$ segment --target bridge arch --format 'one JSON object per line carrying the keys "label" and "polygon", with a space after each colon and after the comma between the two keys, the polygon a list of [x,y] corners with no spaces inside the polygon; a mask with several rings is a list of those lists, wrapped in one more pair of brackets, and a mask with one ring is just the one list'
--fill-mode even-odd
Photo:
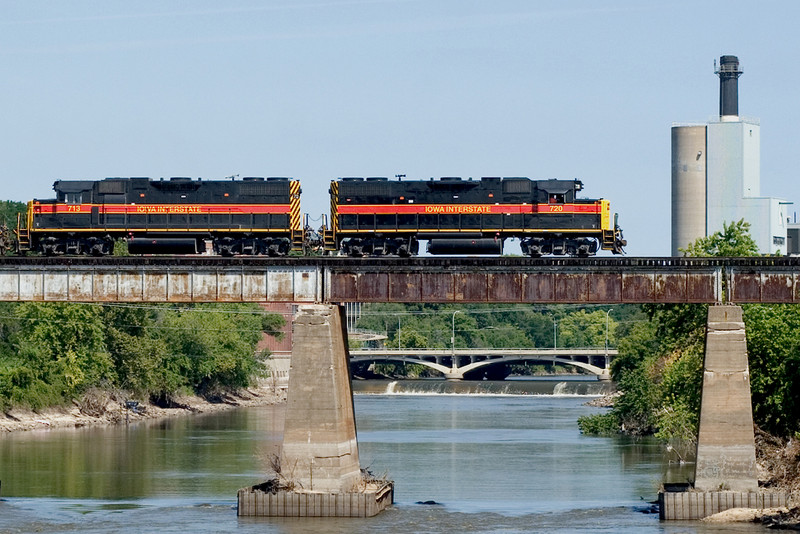
{"label": "bridge arch", "polygon": [[569,365],[583,369],[600,377],[608,377],[608,370],[594,365],[583,362],[560,358],[556,357],[547,359],[531,357],[498,357],[500,358],[488,359],[474,362],[458,368],[462,379],[466,375],[484,367],[500,364],[505,364],[522,361],[529,362],[539,361],[545,363],[555,363],[565,365]]}
{"label": "bridge arch", "polygon": [[396,355],[398,356],[378,357],[361,356],[355,357],[351,357],[351,363],[370,363],[397,362],[404,363],[419,364],[435,370],[446,376],[451,370],[451,368],[441,364],[422,359],[400,355]]}
{"label": "bridge arch", "polygon": [[502,356],[490,357],[461,366],[450,366],[416,357],[404,355],[380,356],[356,356],[351,358],[351,363],[366,363],[395,362],[417,364],[425,366],[441,373],[448,379],[465,379],[466,375],[471,374],[480,369],[495,365],[526,361],[538,361],[546,363],[555,363],[565,365],[569,365],[583,369],[597,376],[601,379],[610,379],[608,370],[588,363],[557,357],[550,357],[544,358],[536,356]]}

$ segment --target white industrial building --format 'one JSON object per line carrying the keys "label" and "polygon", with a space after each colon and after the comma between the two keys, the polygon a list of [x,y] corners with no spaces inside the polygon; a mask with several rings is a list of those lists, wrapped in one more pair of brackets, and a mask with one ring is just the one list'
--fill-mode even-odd
{"label": "white industrial building", "polygon": [[681,256],[680,251],[698,238],[707,236],[723,229],[723,224],[736,222],[742,219],[750,223],[750,232],[761,254],[787,253],[787,215],[789,203],[777,198],[760,196],[760,123],[756,120],[740,117],[738,113],[738,78],[742,73],[736,56],[722,56],[717,73],[720,77],[720,119],[703,124],[675,124],[672,129],[672,256]]}

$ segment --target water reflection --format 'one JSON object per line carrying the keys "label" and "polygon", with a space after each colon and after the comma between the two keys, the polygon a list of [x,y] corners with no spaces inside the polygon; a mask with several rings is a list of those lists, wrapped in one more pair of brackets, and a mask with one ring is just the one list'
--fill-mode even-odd
{"label": "water reflection", "polygon": [[0,442],[3,490],[4,495],[110,499],[137,498],[151,496],[230,495],[266,468],[253,463],[255,459],[276,451],[282,435],[284,408],[270,406],[215,415],[176,418],[157,422],[142,422],[127,426],[85,429],[24,432],[4,437]]}
{"label": "water reflection", "polygon": [[[656,517],[638,512],[648,507],[664,477],[678,482],[690,474],[691,466],[668,465],[663,446],[651,439],[603,438],[580,435],[575,422],[578,416],[600,410],[583,405],[589,398],[571,395],[488,393],[473,395],[418,389],[411,394],[358,394],[355,401],[361,460],[377,474],[388,473],[396,482],[396,507],[369,521],[336,520],[237,519],[234,510],[236,489],[264,480],[264,455],[277,450],[283,427],[284,406],[243,409],[227,413],[110,428],[18,433],[0,438],[0,477],[5,501],[0,501],[0,531],[101,532],[135,529],[153,532],[214,532],[234,530],[241,532],[450,532],[571,532],[590,529],[600,532],[714,532],[716,526],[660,523]],[[356,384],[367,392],[388,386],[384,383]],[[760,527],[749,525],[735,528],[741,532],[761,532]],[[415,505],[416,501],[435,500],[440,506]]]}

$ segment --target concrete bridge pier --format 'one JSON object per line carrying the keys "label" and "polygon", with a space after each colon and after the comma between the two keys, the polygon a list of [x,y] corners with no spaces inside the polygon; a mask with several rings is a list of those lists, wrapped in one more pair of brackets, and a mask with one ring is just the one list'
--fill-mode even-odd
{"label": "concrete bridge pier", "polygon": [[754,432],[745,329],[741,307],[732,305],[709,306],[708,312],[700,418],[698,433],[694,491],[659,493],[660,519],[690,520],[703,518],[733,507],[756,508],[785,506],[787,496],[779,492],[758,491]]}
{"label": "concrete bridge pier", "polygon": [[280,469],[276,481],[242,489],[239,493],[238,515],[297,517],[369,517],[377,514],[393,502],[393,483],[389,481],[373,481],[365,479],[360,469],[346,335],[343,309],[334,305],[301,305],[293,323],[293,340],[283,441],[280,457]]}
{"label": "concrete bridge pier", "polygon": [[695,471],[695,490],[714,491],[722,489],[736,491],[753,491],[758,488],[755,452],[755,445],[745,328],[741,306],[709,306],[707,325],[704,369]]}
{"label": "concrete bridge pier", "polygon": [[444,372],[444,376],[446,380],[463,380],[464,378],[463,372],[459,369],[454,367]]}

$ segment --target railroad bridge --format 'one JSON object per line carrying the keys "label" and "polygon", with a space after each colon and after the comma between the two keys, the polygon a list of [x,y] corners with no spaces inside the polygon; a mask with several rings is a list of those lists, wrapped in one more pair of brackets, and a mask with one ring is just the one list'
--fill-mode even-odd
{"label": "railroad bridge", "polygon": [[773,257],[739,258],[533,258],[511,257],[477,258],[363,258],[309,257],[261,258],[192,256],[188,257],[0,257],[0,301],[109,302],[275,302],[322,303],[369,302],[462,303],[711,303],[800,303],[799,258]]}
{"label": "railroad bridge", "polygon": [[[329,500],[349,491],[360,470],[347,360],[346,329],[340,304],[350,302],[468,303],[473,302],[528,303],[707,303],[711,304],[770,303],[798,303],[798,275],[800,264],[796,258],[590,258],[586,259],[470,258],[347,259],[343,258],[214,258],[202,257],[176,258],[132,257],[102,258],[0,258],[0,301],[90,302],[304,302],[295,320],[294,370],[290,375],[282,460],[300,466],[318,486],[321,479]],[[692,509],[702,502],[735,502],[755,495],[762,508],[767,496],[757,492],[756,460],[745,331],[741,307],[734,305],[709,306],[694,489],[680,495]],[[378,492],[361,495],[379,510],[393,497],[391,484]],[[239,491],[239,513],[255,504],[253,487]],[[662,511],[676,509],[674,495],[661,494]],[[769,502],[785,505],[785,495]]]}

